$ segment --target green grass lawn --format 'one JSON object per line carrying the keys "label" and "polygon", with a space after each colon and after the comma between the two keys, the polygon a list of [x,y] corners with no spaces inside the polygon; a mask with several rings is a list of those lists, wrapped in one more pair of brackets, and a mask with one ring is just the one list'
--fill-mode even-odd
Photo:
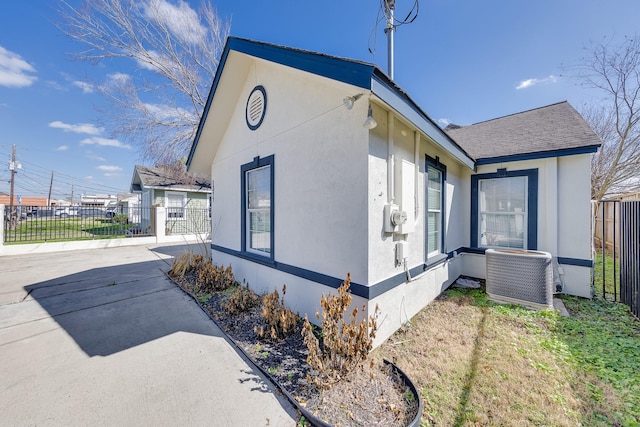
{"label": "green grass lawn", "polygon": [[[608,254],[604,257],[604,265],[603,262],[603,257],[601,253],[597,253],[594,262],[594,278],[595,294],[600,297],[606,297],[606,299],[612,300],[620,298],[620,266],[619,259],[616,259],[614,276],[614,258]],[[604,279],[603,276],[603,269],[604,271]],[[603,282],[604,284],[604,291],[603,288]]]}
{"label": "green grass lawn", "polygon": [[115,222],[109,219],[99,218],[68,218],[64,219],[56,218],[39,218],[20,221],[15,230],[5,230],[5,244],[36,243],[77,240],[100,239],[124,237],[129,225]]}
{"label": "green grass lawn", "polygon": [[488,301],[483,290],[450,289],[411,319],[411,326],[398,331],[375,351],[381,356],[395,361],[409,376],[419,389],[425,406],[422,416],[422,426],[473,426],[515,425],[522,426],[640,426],[640,322],[632,316],[626,306],[598,299],[590,300],[567,296],[561,297],[570,312],[571,317],[561,317],[555,310],[531,311],[518,306],[497,304]]}

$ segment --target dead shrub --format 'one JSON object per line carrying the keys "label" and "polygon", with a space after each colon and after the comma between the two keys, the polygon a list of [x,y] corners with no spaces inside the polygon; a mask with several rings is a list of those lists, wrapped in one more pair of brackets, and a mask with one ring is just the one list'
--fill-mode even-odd
{"label": "dead shrub", "polygon": [[180,254],[173,259],[171,268],[168,272],[169,276],[174,277],[183,277],[193,269],[191,261],[192,259],[192,255],[190,251],[187,251]]}
{"label": "dead shrub", "polygon": [[236,285],[236,282],[233,274],[231,265],[225,268],[221,266],[216,266],[209,262],[202,262],[198,271],[198,276],[196,280],[197,287],[203,292],[209,292],[222,291]]}
{"label": "dead shrub", "polygon": [[239,314],[259,305],[260,299],[257,294],[247,287],[241,286],[237,286],[233,291],[225,303],[223,303],[223,307],[228,314],[233,315]]}
{"label": "dead shrub", "polygon": [[[368,357],[377,329],[376,317],[378,310],[377,305],[374,314],[367,320],[363,319],[359,324],[356,320],[358,309],[356,308],[352,311],[349,322],[345,322],[345,314],[351,304],[352,298],[349,288],[351,282],[350,273],[337,291],[337,295],[331,295],[327,297],[323,294],[321,300],[322,312],[322,348],[314,334],[312,325],[305,316],[302,334],[309,353],[306,362],[320,374],[314,377],[307,375],[307,381],[314,384],[322,389],[327,389],[339,381],[355,368],[363,366]],[[320,316],[316,311],[316,316],[319,320]]]}
{"label": "dead shrub", "polygon": [[295,332],[298,316],[284,306],[284,296],[286,293],[286,285],[283,285],[281,299],[277,290],[262,297],[262,317],[267,325],[254,328],[254,332],[261,338],[265,338],[275,340],[280,340]]}
{"label": "dead shrub", "polygon": [[174,258],[172,262],[172,267],[167,273],[172,277],[183,277],[189,273],[200,270],[205,265],[210,263],[210,259],[207,259],[200,254],[194,254],[190,251],[185,251]]}

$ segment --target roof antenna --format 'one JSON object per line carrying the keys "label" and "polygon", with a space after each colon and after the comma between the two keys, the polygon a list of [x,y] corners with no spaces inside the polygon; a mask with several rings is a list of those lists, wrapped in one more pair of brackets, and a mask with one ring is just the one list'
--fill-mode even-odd
{"label": "roof antenna", "polygon": [[388,49],[388,76],[392,81],[394,77],[394,39],[395,27],[394,22],[395,0],[384,0],[385,8],[385,14],[387,18],[387,25],[385,31],[387,35]]}

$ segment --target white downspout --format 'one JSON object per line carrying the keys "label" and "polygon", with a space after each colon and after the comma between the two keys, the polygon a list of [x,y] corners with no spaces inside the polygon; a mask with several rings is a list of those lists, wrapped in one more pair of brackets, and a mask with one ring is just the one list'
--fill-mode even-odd
{"label": "white downspout", "polygon": [[395,201],[395,194],[394,189],[395,185],[394,180],[395,179],[394,174],[395,149],[394,140],[394,119],[392,111],[388,109],[387,114],[387,130],[388,144],[387,175],[388,175],[387,184],[388,188],[387,189],[388,203],[392,205]]}
{"label": "white downspout", "polygon": [[414,215],[414,222],[416,226],[419,221],[420,210],[419,201],[419,164],[420,134],[417,130],[414,133],[414,164],[415,168],[414,189],[414,204],[415,208]]}

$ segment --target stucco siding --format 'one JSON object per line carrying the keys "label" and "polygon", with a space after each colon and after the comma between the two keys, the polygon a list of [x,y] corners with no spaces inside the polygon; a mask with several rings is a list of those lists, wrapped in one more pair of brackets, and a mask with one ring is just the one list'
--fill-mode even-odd
{"label": "stucco siding", "polygon": [[[242,90],[212,165],[212,175],[214,186],[213,232],[212,244],[237,251],[241,250],[241,166],[250,162],[256,157],[274,156],[274,199],[271,206],[274,211],[274,258],[277,262],[338,278],[344,278],[349,271],[356,282],[367,283],[366,237],[367,181],[367,130],[361,125],[366,115],[367,101],[364,97],[349,111],[342,104],[343,97],[356,94],[359,89],[257,59]],[[245,119],[246,98],[257,84],[264,86],[267,96],[267,110],[262,125],[253,131],[247,127]],[[266,278],[257,279],[266,284]]]}
{"label": "stucco siding", "polygon": [[[511,171],[531,169],[538,169],[538,192],[537,249],[550,253],[560,261],[586,263],[591,259],[590,246],[590,181],[589,154],[539,159],[479,166],[477,173],[492,173],[501,168]],[[591,298],[590,270],[589,266],[564,265],[560,262],[560,269],[565,284],[564,293]],[[476,267],[470,266],[467,270],[478,271]]]}
{"label": "stucco siding", "polygon": [[[427,263],[425,226],[426,220],[426,202],[425,177],[426,156],[439,159],[440,163],[446,167],[444,215],[445,238],[442,249],[444,254],[467,244],[468,214],[463,210],[467,204],[467,197],[460,188],[465,180],[463,172],[466,168],[437,146],[425,135],[420,135],[420,143],[418,151],[417,208],[407,213],[411,220],[415,220],[415,227],[413,231],[405,235],[384,233],[384,207],[390,199],[388,192],[388,121],[387,112],[379,108],[374,108],[374,117],[379,125],[371,132],[369,144],[369,207],[368,214],[369,232],[369,284],[371,285],[398,274],[404,274],[404,265],[396,265],[395,246],[398,242],[406,242],[408,250],[407,263],[408,269]],[[394,117],[394,165],[393,190],[395,194],[394,204],[399,204],[398,198],[404,184],[398,169],[400,162],[404,161],[415,166],[415,136],[413,130],[400,120]],[[411,187],[409,192],[412,199],[415,190]]]}
{"label": "stucco siding", "polygon": [[[564,157],[558,158],[558,199],[559,203],[558,226],[558,255],[567,258],[587,260],[591,259],[591,247],[590,224],[591,219],[590,188],[590,154],[585,154],[578,156]],[[592,297],[590,282],[590,268],[564,265],[565,292],[571,294],[588,298]]]}

